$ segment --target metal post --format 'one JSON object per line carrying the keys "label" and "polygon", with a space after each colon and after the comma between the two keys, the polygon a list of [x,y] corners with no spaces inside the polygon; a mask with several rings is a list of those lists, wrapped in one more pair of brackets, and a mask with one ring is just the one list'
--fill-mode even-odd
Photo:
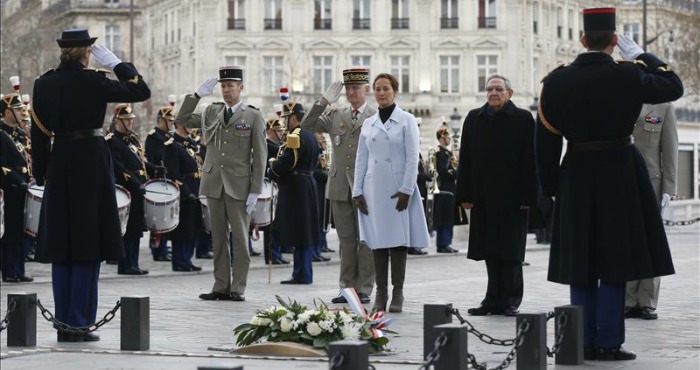
{"label": "metal post", "polygon": [[329,364],[333,364],[336,359],[342,359],[339,364],[336,364],[332,369],[341,370],[365,370],[369,368],[368,352],[369,348],[369,344],[364,341],[337,341],[329,344],[328,355],[329,353]]}
{"label": "metal post", "polygon": [[150,349],[150,320],[149,297],[121,297],[121,350],[134,350],[138,351]]}
{"label": "metal post", "polygon": [[647,49],[647,0],[643,0],[643,11],[642,32],[642,48],[646,53]]}
{"label": "metal post", "polygon": [[452,304],[446,304],[424,304],[424,326],[423,337],[424,335],[423,346],[424,350],[423,357],[424,359],[433,349],[435,340],[437,336],[432,329],[437,325],[452,323],[452,313],[451,315]]}
{"label": "metal post", "polygon": [[522,321],[527,320],[529,323],[529,330],[525,333],[522,344],[517,351],[517,360],[516,369],[541,370],[546,370],[547,366],[546,360],[547,358],[546,327],[546,313],[538,314],[518,314],[516,320],[516,328],[518,328]]}
{"label": "metal post", "polygon": [[[562,313],[567,316],[567,321],[562,340],[555,358],[555,363],[563,365],[582,365],[584,361],[583,328],[583,310],[582,306],[568,305],[563,306],[555,307],[555,320]],[[559,329],[556,325],[555,338],[557,337]]]}
{"label": "metal post", "polygon": [[441,351],[438,359],[433,366],[435,370],[468,370],[468,328],[456,323],[446,324],[438,325],[433,328],[433,332],[436,338],[443,332],[447,335],[448,340],[445,346]]}
{"label": "metal post", "polygon": [[17,293],[15,294],[8,294],[8,308],[10,307],[10,303],[13,299],[15,302],[14,310],[8,315],[7,338],[7,347],[31,347],[36,346],[36,332],[37,308],[36,304],[37,298],[37,293]]}

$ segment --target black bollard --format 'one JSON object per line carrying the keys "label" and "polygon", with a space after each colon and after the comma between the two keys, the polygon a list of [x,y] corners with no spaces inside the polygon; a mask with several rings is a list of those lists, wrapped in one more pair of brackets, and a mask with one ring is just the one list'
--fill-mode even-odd
{"label": "black bollard", "polygon": [[541,370],[546,370],[547,365],[546,361],[547,357],[546,328],[546,314],[541,313],[539,314],[518,314],[516,320],[516,334],[521,323],[526,319],[529,323],[529,329],[525,332],[522,344],[517,351],[517,360],[516,369]]}
{"label": "black bollard", "polygon": [[121,297],[121,350],[133,350],[138,351],[150,349],[150,320],[149,297]]}
{"label": "black bollard", "polygon": [[333,368],[339,370],[365,370],[369,368],[368,352],[369,346],[367,342],[363,341],[337,341],[329,344],[328,354],[329,356],[329,364],[333,364],[333,361],[337,358],[342,358],[342,361]]}
{"label": "black bollard", "polygon": [[[564,331],[563,337],[558,352],[555,357],[555,363],[563,365],[582,365],[584,361],[583,326],[583,309],[581,306],[569,305],[555,307],[555,316],[554,320],[558,321],[559,315],[563,313],[567,316],[567,322]],[[555,341],[558,335],[559,327],[555,325]]]}
{"label": "black bollard", "polygon": [[452,323],[452,315],[450,311],[452,308],[452,304],[447,304],[444,303],[440,304],[425,304],[424,307],[424,348],[423,359],[433,350],[435,340],[437,336],[432,329],[437,325],[447,324]]}
{"label": "black bollard", "polygon": [[[435,370],[468,370],[468,328],[459,324],[452,323],[448,324],[436,325],[433,329],[433,333],[436,339],[441,333],[445,333],[448,339],[446,345],[440,352],[440,356],[433,366]],[[435,348],[435,342],[431,347]]]}
{"label": "black bollard", "polygon": [[8,315],[7,338],[7,347],[31,347],[36,346],[36,331],[37,307],[36,305],[37,297],[36,293],[17,293],[15,294],[8,294],[8,311],[11,305],[11,301],[15,300],[15,306],[13,311]]}

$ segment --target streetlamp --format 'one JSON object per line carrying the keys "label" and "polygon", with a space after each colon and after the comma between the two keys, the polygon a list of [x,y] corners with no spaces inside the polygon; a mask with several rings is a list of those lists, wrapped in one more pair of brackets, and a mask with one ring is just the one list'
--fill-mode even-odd
{"label": "streetlamp", "polygon": [[462,116],[459,114],[456,107],[453,108],[453,113],[449,116],[450,122],[450,127],[453,132],[454,141],[455,140],[459,137],[458,133],[460,129],[461,121]]}

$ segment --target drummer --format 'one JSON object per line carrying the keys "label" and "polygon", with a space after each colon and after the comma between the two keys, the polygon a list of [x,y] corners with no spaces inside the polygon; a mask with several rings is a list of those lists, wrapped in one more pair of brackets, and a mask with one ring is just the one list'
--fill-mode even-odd
{"label": "drummer", "polygon": [[24,206],[28,185],[30,179],[26,155],[20,134],[19,124],[22,111],[22,105],[18,93],[4,94],[0,102],[0,140],[2,147],[2,156],[0,156],[0,164],[1,168],[0,185],[4,192],[5,232],[0,240],[2,257],[2,282],[29,282],[34,280],[25,275],[24,262],[24,250],[26,235],[24,231]]}
{"label": "drummer", "polygon": [[[197,144],[191,136],[188,128],[181,124],[175,123],[175,132],[164,144],[164,152],[163,156],[166,169],[167,177],[172,180],[180,187],[180,204],[179,225],[167,235],[172,242],[172,271],[202,271],[201,267],[193,265],[192,261],[195,245],[195,239],[201,235],[202,229],[202,213],[198,196],[201,176],[197,160]],[[175,119],[171,107],[162,107],[159,112],[166,120]]]}
{"label": "drummer", "polygon": [[[286,132],[286,128],[277,117],[268,119],[267,124],[267,137],[266,137],[268,153],[268,159],[265,176],[267,181],[269,181],[269,176],[267,175],[270,164],[270,159],[276,158],[279,150],[280,144]],[[289,264],[289,262],[283,258],[279,245],[273,237],[271,232],[274,225],[270,224],[259,229],[263,231],[264,256],[265,264],[279,265],[282,264]]]}
{"label": "drummer", "polygon": [[146,162],[144,153],[137,136],[132,130],[133,120],[136,117],[130,104],[118,104],[115,109],[111,132],[106,138],[113,160],[116,183],[124,187],[129,191],[131,198],[127,228],[123,236],[124,256],[119,259],[118,268],[118,274],[127,275],[146,275],[149,271],[139,268],[139,244],[145,228],[144,211],[144,198],[145,190],[144,183],[148,180],[147,167],[152,169],[151,173],[155,172],[154,166]]}

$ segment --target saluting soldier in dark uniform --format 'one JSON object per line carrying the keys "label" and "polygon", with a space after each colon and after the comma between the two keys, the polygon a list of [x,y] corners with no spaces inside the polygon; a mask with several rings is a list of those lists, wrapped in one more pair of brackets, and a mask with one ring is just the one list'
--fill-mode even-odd
{"label": "saluting soldier in dark uniform", "polygon": [[435,206],[433,214],[433,224],[436,231],[436,244],[438,253],[456,253],[459,251],[451,247],[453,236],[453,229],[454,225],[462,225],[468,223],[466,213],[462,207],[456,204],[455,191],[456,193],[457,166],[457,162],[453,152],[447,147],[451,144],[451,139],[448,128],[442,127],[436,131],[436,137],[439,143],[438,149],[435,155],[436,168],[439,193],[435,194]]}
{"label": "saluting soldier in dark uniform", "polygon": [[[34,174],[38,185],[45,185],[36,255],[37,262],[52,263],[52,280],[56,319],[74,327],[86,327],[95,322],[97,306],[99,269],[101,261],[118,259],[124,252],[115,192],[114,175],[109,149],[101,135],[107,103],[119,101],[142,101],[150,98],[150,90],[132,64],[122,62],[110,51],[103,46],[93,44],[96,38],[91,38],[85,29],[65,30],[57,43],[61,49],[60,64],[57,69],[47,72],[35,82],[33,95],[33,120],[32,129]],[[100,338],[94,334],[76,335],[58,331],[58,341],[94,341]],[[107,70],[87,69],[91,55],[101,64],[113,69],[118,81],[106,77]]]}
{"label": "saluting soldier in dark uniform", "polygon": [[[657,277],[675,273],[657,202],[644,161],[630,139],[643,103],[659,103],[679,99],[683,93],[682,82],[667,65],[652,54],[646,53],[627,35],[615,36],[615,8],[610,8],[583,9],[584,33],[580,41],[589,51],[578,56],[571,65],[561,67],[551,72],[543,81],[536,131],[537,171],[544,195],[556,196],[552,241],[550,253],[548,280],[570,286],[571,304],[584,306],[584,357],[588,360],[633,360],[636,355],[621,348],[625,338],[624,320],[625,286],[627,281]],[[620,48],[621,55],[632,62],[615,62],[611,56],[617,44]],[[567,139],[567,151],[560,165],[563,137]]]}
{"label": "saluting soldier in dark uniform", "polygon": [[[198,146],[190,136],[189,131],[184,125],[175,123],[176,131],[164,144],[164,161],[167,171],[167,177],[174,181],[180,188],[180,206],[179,225],[167,235],[172,242],[172,271],[201,271],[201,267],[193,265],[191,260],[194,254],[195,240],[202,233],[202,218],[201,205],[198,197],[201,175],[196,153]],[[159,115],[168,120],[174,119],[171,107],[160,108]]]}
{"label": "saluting soldier in dark uniform", "polygon": [[[146,158],[148,162],[158,165],[162,165],[164,160],[164,143],[172,137],[171,133],[174,117],[171,113],[168,118],[163,116],[163,109],[159,109],[157,115],[157,120],[156,125],[148,134],[144,143]],[[154,233],[150,233],[149,244],[154,261],[168,261],[172,260],[168,257],[167,238],[163,235],[156,236]],[[169,111],[172,113],[172,109]]]}
{"label": "saluting soldier in dark uniform", "polygon": [[302,105],[291,100],[283,104],[282,119],[286,120],[288,133],[286,142],[280,150],[278,158],[274,161],[270,168],[270,178],[278,183],[279,189],[277,208],[275,214],[275,219],[285,221],[276,223],[274,227],[275,238],[281,245],[294,246],[293,274],[291,279],[282,281],[281,284],[311,284],[313,280],[312,259],[315,247],[319,242],[320,228],[316,182],[313,176],[313,171],[318,160],[318,145],[313,133],[302,129],[299,125],[304,115],[304,109]]}
{"label": "saluting soldier in dark uniform", "polygon": [[24,231],[24,210],[26,194],[30,177],[23,139],[24,134],[19,125],[22,112],[22,104],[17,93],[3,95],[0,104],[0,111],[2,115],[0,123],[0,134],[2,142],[2,149],[0,163],[2,170],[2,182],[1,187],[4,192],[5,232],[1,240],[0,250],[2,261],[2,282],[31,282],[32,278],[25,276],[24,264],[25,260],[25,245],[27,236]]}
{"label": "saluting soldier in dark uniform", "polygon": [[129,191],[131,198],[128,221],[126,231],[123,237],[125,257],[120,258],[118,266],[118,274],[131,275],[143,275],[148,274],[148,270],[140,269],[138,265],[139,253],[139,243],[145,229],[144,208],[144,199],[145,189],[144,184],[148,179],[148,169],[154,170],[152,165],[146,161],[143,151],[136,135],[132,129],[134,115],[130,104],[120,104],[115,107],[114,121],[112,125],[113,132],[106,138],[113,158],[116,183],[124,187]]}

